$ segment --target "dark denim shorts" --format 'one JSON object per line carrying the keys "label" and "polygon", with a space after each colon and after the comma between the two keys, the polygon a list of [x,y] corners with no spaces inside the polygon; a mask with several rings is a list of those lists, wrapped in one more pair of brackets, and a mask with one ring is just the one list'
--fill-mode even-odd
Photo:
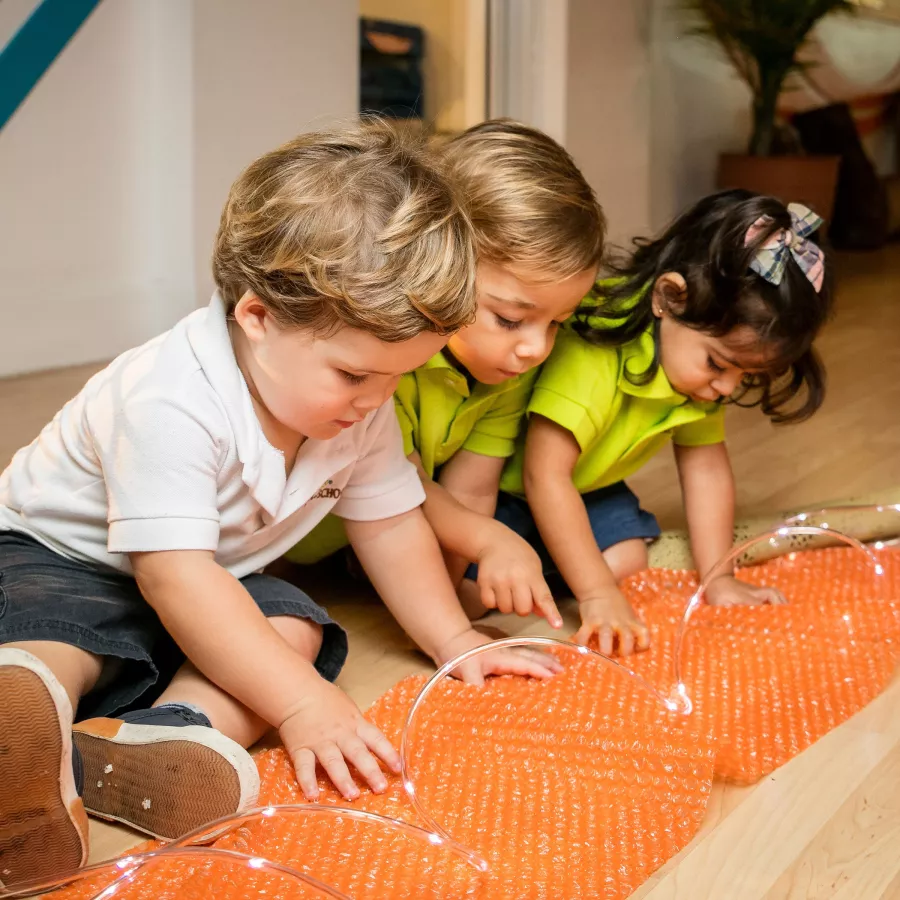
{"label": "dark denim shorts", "polygon": [[[186,658],[163,627],[151,606],[144,600],[133,578],[118,572],[67,559],[29,537],[16,532],[0,531],[0,643],[35,640],[65,643],[100,656],[119,661],[114,679],[101,678],[100,685],[82,699],[77,718],[103,716],[150,705],[167,685]],[[323,626],[322,646],[314,666],[329,682],[336,679],[347,657],[347,635],[322,608],[297,587],[268,575],[252,574],[240,580],[266,617],[291,616],[310,620]]]}
{"label": "dark denim shorts", "polygon": [[[659,537],[661,532],[655,516],[641,508],[638,498],[623,481],[598,490],[582,495],[595,540],[600,550],[604,551],[617,544],[632,539],[652,540]],[[544,574],[556,573],[556,569],[540,535],[536,524],[526,500],[517,496],[500,492],[495,518],[527,540],[538,553],[544,565]],[[465,574],[468,579],[477,580],[477,566],[471,565]]]}

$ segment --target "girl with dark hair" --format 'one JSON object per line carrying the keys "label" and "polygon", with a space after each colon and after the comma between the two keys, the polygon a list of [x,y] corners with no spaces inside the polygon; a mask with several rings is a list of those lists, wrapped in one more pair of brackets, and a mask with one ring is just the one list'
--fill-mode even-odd
{"label": "girl with dark hair", "polygon": [[[627,654],[648,645],[648,633],[616,583],[647,566],[646,542],[660,535],[656,519],[643,509],[624,481],[673,440],[694,559],[703,576],[729,551],[733,540],[734,480],[724,441],[724,404],[758,405],[777,424],[807,419],[824,402],[825,372],[811,344],[831,311],[831,263],[811,237],[823,221],[807,208],[742,191],[725,191],[702,200],[674,222],[658,240],[636,241],[634,254],[597,285],[560,336],[531,396],[528,436],[504,473],[497,517],[533,543],[549,569],[560,573],[579,602],[582,626],[575,638],[584,644],[596,634],[602,652]],[[742,583],[729,574],[713,581],[708,600],[718,605],[784,602],[776,590]]]}

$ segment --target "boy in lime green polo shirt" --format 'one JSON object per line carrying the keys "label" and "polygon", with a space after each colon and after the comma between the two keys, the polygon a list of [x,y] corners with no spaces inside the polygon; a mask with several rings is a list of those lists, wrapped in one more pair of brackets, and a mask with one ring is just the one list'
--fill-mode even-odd
{"label": "boy in lime green polo shirt", "polygon": [[451,352],[442,351],[423,366],[401,378],[394,396],[398,419],[407,454],[418,453],[423,470],[431,477],[460,450],[491,458],[504,459],[512,455],[538,370],[532,369],[516,377],[494,384],[474,382],[471,387],[465,374],[459,369]]}
{"label": "boy in lime green polo shirt", "polygon": [[806,219],[776,200],[732,190],[706,198],[678,219],[660,239],[639,244],[635,254],[614,272],[620,277],[600,283],[561,335],[538,380],[530,402],[527,435],[503,474],[497,518],[528,539],[566,582],[579,604],[583,624],[575,639],[583,644],[596,635],[602,653],[646,648],[649,635],[616,583],[647,566],[646,542],[660,534],[655,518],[643,509],[624,481],[671,441],[674,446],[693,555],[701,576],[713,575],[705,599],[717,606],[784,602],[778,590],[746,584],[718,566],[732,545],[735,485],[724,441],[723,400],[753,401],[778,424],[811,416],[824,399],[824,376],[811,344],[830,309],[828,270],[818,247],[803,237],[810,232]]}
{"label": "boy in lime green polo shirt", "polygon": [[[507,612],[536,607],[557,627],[562,622],[543,580],[539,558],[525,541],[494,519],[501,473],[507,458],[513,454],[538,367],[550,353],[559,325],[568,318],[595,280],[602,255],[605,222],[592,191],[565,150],[541,132],[507,120],[482,123],[450,141],[442,150],[447,170],[473,223],[478,259],[476,286],[478,308],[475,321],[451,337],[446,349],[417,370],[401,377],[394,396],[407,453],[418,466],[426,491],[425,512],[444,549],[447,565],[465,608],[483,613],[485,606]],[[295,562],[313,562],[345,544],[340,521],[326,520],[288,556]],[[462,578],[470,562],[479,563],[478,585],[465,583]]]}

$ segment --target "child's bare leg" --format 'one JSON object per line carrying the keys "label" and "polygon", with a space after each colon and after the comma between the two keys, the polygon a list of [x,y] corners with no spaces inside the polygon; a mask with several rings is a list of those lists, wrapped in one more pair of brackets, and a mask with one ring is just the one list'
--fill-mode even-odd
{"label": "child's bare leg", "polygon": [[481,600],[481,593],[475,580],[464,578],[460,584],[458,591],[460,602],[466,614],[471,621],[475,621],[486,615],[490,610],[484,606]]}
{"label": "child's bare leg", "polygon": [[[165,704],[187,704],[200,708],[209,719],[213,727],[244,747],[249,747],[255,743],[272,727],[232,697],[208,680],[189,661],[183,665],[167,688],[154,705],[158,707]],[[314,663],[322,644],[322,627],[309,620],[289,616],[269,617],[269,622],[304,659]]]}
{"label": "child's bare leg", "polygon": [[100,658],[69,645],[50,641],[25,641],[0,645],[0,827],[0,888],[70,873],[86,862],[88,847],[88,825],[82,801],[78,795],[72,745],[73,710],[81,696],[94,686],[103,666]]}
{"label": "child's bare leg", "polygon": [[640,538],[634,538],[617,543],[603,552],[604,559],[618,582],[630,576],[647,568],[648,564],[648,555],[646,542]]}
{"label": "child's bare leg", "polygon": [[[98,816],[124,822],[160,838],[176,838],[211,821],[248,809],[256,804],[260,782],[256,764],[244,748],[256,742],[270,726],[203,676],[191,663],[184,664],[152,709],[129,712],[116,719],[92,719],[75,726],[75,741],[85,761],[85,807]],[[297,651],[314,662],[322,642],[322,627],[302,618],[279,616],[268,620]]]}
{"label": "child's bare leg", "polygon": [[102,658],[71,645],[50,641],[22,641],[3,644],[2,648],[23,650],[36,657],[48,667],[66,691],[73,711],[77,708],[80,698],[90,691],[96,683],[101,673],[103,663]]}

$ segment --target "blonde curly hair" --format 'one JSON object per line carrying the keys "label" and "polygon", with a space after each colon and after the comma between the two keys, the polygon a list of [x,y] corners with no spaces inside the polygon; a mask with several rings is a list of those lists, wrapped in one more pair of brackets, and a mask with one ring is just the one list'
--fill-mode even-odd
{"label": "blonde curly hair", "polygon": [[476,125],[448,141],[441,150],[446,172],[455,184],[474,228],[478,258],[482,261],[540,272],[547,278],[562,280],[590,268],[598,269],[603,256],[606,227],[605,217],[593,191],[567,151],[545,133],[510,119],[494,119]]}
{"label": "blonde curly hair", "polygon": [[473,238],[470,223],[423,141],[380,120],[368,120],[356,126],[304,134],[254,161],[233,184],[221,218],[213,256],[213,274],[229,314],[247,290],[254,293],[282,326],[305,328],[326,336],[345,326],[365,330],[384,341],[401,342],[426,331],[449,334],[472,321],[475,311]]}

